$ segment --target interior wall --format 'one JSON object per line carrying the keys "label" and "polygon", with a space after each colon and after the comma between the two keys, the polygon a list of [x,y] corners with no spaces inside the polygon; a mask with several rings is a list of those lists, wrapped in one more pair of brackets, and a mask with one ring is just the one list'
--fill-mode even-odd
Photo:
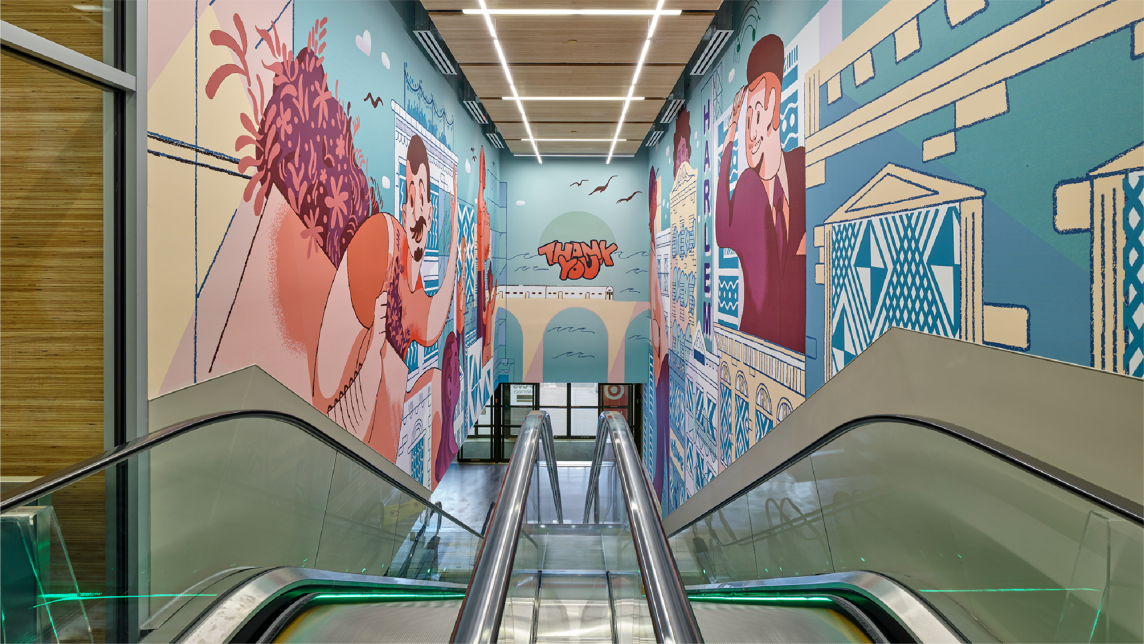
{"label": "interior wall", "polygon": [[[653,370],[645,398],[645,462],[668,514],[769,433],[774,426],[892,325],[1140,377],[1144,375],[1141,188],[1144,184],[1144,69],[1144,10],[1138,2],[1064,3],[931,0],[845,3],[826,3],[750,2],[743,4],[739,30],[706,77],[692,79],[689,101],[649,158],[658,197],[651,205],[660,302],[653,304]],[[781,89],[770,95],[760,91],[759,78]]]}
{"label": "interior wall", "polygon": [[500,377],[507,382],[645,382],[648,374],[649,236],[646,213],[648,191],[646,154],[630,158],[615,158],[607,165],[604,159],[547,157],[541,165],[534,157],[503,155],[501,162],[507,187],[507,268],[504,281],[497,290],[504,296],[502,319],[506,332]]}
{"label": "interior wall", "polygon": [[149,394],[153,397],[256,364],[431,490],[442,475],[491,392],[495,309],[493,222],[503,222],[503,193],[496,165],[500,157],[459,102],[454,84],[432,67],[391,4],[217,0],[211,3],[177,0],[153,4],[149,20]]}

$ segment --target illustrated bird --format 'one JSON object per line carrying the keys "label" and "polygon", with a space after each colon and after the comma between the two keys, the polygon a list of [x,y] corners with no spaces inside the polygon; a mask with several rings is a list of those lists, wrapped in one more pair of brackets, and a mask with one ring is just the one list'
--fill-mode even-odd
{"label": "illustrated bird", "polygon": [[642,191],[637,191],[630,195],[629,197],[620,199],[616,202],[617,204],[623,202],[628,202],[638,194],[642,194]]}
{"label": "illustrated bird", "polygon": [[577,182],[574,182],[570,184],[570,188],[572,186],[577,186],[577,187],[581,186],[584,182],[588,180],[589,179],[585,179]]}
{"label": "illustrated bird", "polygon": [[589,193],[590,196],[598,192],[602,192],[606,190],[610,184],[611,179],[616,177],[619,175],[612,175],[604,185],[596,187],[593,191]]}

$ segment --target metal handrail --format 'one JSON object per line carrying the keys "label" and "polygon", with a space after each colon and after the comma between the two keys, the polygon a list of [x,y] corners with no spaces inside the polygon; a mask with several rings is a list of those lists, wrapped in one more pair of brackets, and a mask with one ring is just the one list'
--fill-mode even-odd
{"label": "metal handrail", "polygon": [[626,503],[636,553],[657,641],[672,644],[702,642],[702,637],[660,519],[661,510],[646,472],[640,462],[638,451],[626,420],[617,412],[603,412],[600,416],[592,466],[589,475],[589,487],[585,510],[585,524],[588,517],[588,506],[598,494],[598,481],[606,440],[611,440],[617,469]]}
{"label": "metal handrail", "polygon": [[[398,481],[321,429],[302,419],[286,413],[269,410],[237,410],[211,414],[176,424],[148,434],[85,460],[64,468],[13,490],[0,501],[0,512],[6,512],[48,495],[84,478],[96,474],[128,459],[184,434],[225,421],[256,418],[276,420],[301,430],[315,438],[428,507],[434,504],[418,492]],[[433,510],[477,537],[483,536],[452,515],[440,509]]]}
{"label": "metal handrail", "polygon": [[453,631],[451,642],[477,643],[494,642],[499,631],[517,547],[525,514],[526,501],[534,469],[538,466],[538,455],[542,444],[546,452],[549,474],[559,520],[563,522],[553,440],[548,413],[541,411],[532,411],[522,425],[496,504],[477,557],[472,576]]}

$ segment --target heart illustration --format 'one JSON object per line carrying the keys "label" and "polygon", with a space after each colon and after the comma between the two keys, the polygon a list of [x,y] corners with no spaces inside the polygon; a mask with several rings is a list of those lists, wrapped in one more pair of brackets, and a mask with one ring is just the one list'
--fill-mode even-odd
{"label": "heart illustration", "polygon": [[371,54],[371,37],[369,31],[365,30],[363,35],[355,36],[356,44],[359,49],[368,56]]}

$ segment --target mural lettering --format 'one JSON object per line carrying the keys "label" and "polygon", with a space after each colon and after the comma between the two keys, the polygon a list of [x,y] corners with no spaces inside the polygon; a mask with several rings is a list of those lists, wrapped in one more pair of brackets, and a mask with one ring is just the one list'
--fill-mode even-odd
{"label": "mural lettering", "polygon": [[537,253],[545,257],[549,266],[559,263],[561,268],[560,280],[594,279],[603,266],[613,266],[612,253],[617,250],[617,245],[603,240],[594,240],[590,242],[551,242],[537,249]]}

